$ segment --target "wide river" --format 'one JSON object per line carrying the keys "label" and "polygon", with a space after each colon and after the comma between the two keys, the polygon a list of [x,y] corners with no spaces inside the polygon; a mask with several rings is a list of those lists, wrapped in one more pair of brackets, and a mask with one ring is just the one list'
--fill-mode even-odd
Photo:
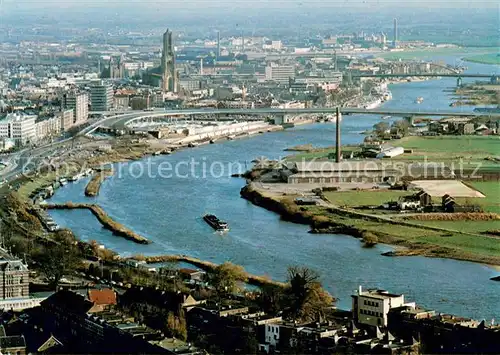
{"label": "wide river", "polygon": [[[323,123],[302,126],[280,132],[268,133],[249,138],[202,146],[173,154],[119,165],[120,173],[105,181],[98,197],[92,199],[85,197],[83,192],[88,179],[62,187],[53,198],[52,202],[95,202],[102,206],[111,217],[153,241],[150,245],[138,245],[113,235],[102,227],[89,211],[52,211],[51,214],[59,225],[70,228],[83,240],[95,240],[124,255],[137,254],[184,254],[216,262],[230,261],[244,266],[249,272],[268,275],[276,279],[285,280],[287,267],[291,265],[305,265],[318,271],[326,288],[339,299],[339,307],[350,309],[350,295],[359,285],[381,288],[405,294],[408,299],[428,308],[478,319],[500,319],[500,283],[488,280],[498,271],[484,265],[460,261],[419,257],[392,258],[381,256],[381,252],[391,250],[389,246],[380,245],[373,249],[365,249],[357,239],[343,235],[309,235],[307,226],[281,221],[278,215],[256,206],[239,197],[239,192],[245,182],[241,179],[231,178],[228,164],[233,163],[249,167],[253,159],[262,156],[276,158],[285,155],[284,149],[294,145],[311,143],[317,146],[330,146],[334,144],[335,124]],[[450,97],[443,90],[455,86],[456,80],[451,78],[439,80],[391,85],[393,100],[385,103],[383,107],[396,109],[449,110]],[[342,144],[359,143],[364,137],[359,133],[370,128],[379,120],[379,116],[353,115],[344,117],[342,124]],[[226,236],[215,235],[200,217],[209,211],[229,222],[231,230]],[[168,178],[157,176],[158,164],[168,162],[175,168],[178,163],[180,175]],[[212,166],[215,177],[208,172],[204,178],[200,168],[194,169],[194,174],[183,164],[192,160]],[[490,73],[498,67],[467,63],[471,73]],[[438,58],[454,64],[456,57],[444,57]],[[419,105],[413,101],[420,95],[425,101]],[[155,176],[148,176],[148,165]],[[456,108],[456,110],[471,110],[471,108]],[[145,173],[139,177],[141,168]]]}

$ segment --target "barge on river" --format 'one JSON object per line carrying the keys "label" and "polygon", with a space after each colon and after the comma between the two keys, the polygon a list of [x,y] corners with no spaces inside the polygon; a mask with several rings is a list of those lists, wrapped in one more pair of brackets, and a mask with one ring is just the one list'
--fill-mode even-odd
{"label": "barge on river", "polygon": [[229,229],[228,224],[225,222],[221,220],[214,215],[210,214],[207,214],[203,216],[203,218],[207,224],[208,224],[217,231],[228,231]]}

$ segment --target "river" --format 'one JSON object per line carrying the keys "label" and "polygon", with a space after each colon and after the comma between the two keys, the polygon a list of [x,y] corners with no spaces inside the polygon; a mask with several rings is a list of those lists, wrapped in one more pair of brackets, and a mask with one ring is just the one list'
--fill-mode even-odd
{"label": "river", "polygon": [[[360,285],[404,293],[408,299],[426,307],[442,312],[482,319],[500,318],[500,283],[488,280],[499,273],[484,265],[453,260],[418,257],[391,258],[379,255],[392,247],[380,245],[372,249],[365,249],[357,239],[343,235],[311,235],[306,226],[281,221],[278,215],[256,206],[239,197],[239,191],[244,185],[244,180],[229,177],[227,163],[238,163],[242,169],[250,166],[252,160],[260,156],[275,158],[285,155],[284,149],[294,145],[312,143],[317,146],[330,146],[334,144],[335,124],[323,123],[301,126],[280,132],[267,133],[250,138],[203,146],[136,162],[121,164],[117,167],[120,172],[103,183],[100,194],[95,198],[86,198],[83,193],[87,180],[71,183],[57,191],[51,202],[95,202],[101,205],[113,218],[153,241],[151,245],[137,245],[115,236],[103,228],[89,211],[50,211],[58,225],[71,228],[82,240],[95,240],[122,254],[184,254],[216,262],[232,261],[245,267],[249,272],[268,275],[279,280],[285,280],[287,267],[291,265],[305,265],[319,271],[324,285],[339,300],[338,307],[350,309],[350,295]],[[443,90],[454,86],[456,79],[447,79],[391,85],[393,99],[382,106],[394,109],[449,109],[450,99]],[[216,161],[225,165],[223,177],[210,176],[202,177],[200,169],[195,170],[195,177],[184,164],[179,171],[181,176],[166,178],[138,175],[140,170],[168,162],[173,166],[191,159],[212,166]],[[345,115],[342,125],[342,144],[359,143],[364,137],[359,133],[370,128],[379,120],[379,116]],[[226,236],[217,235],[200,218],[208,211],[229,222],[231,230]],[[491,72],[492,67],[479,64],[467,63],[470,72]],[[413,101],[420,95],[425,101],[419,105]],[[218,175],[222,169],[216,164],[213,172]],[[471,107],[454,109],[471,111]],[[456,59],[448,56],[447,61]]]}

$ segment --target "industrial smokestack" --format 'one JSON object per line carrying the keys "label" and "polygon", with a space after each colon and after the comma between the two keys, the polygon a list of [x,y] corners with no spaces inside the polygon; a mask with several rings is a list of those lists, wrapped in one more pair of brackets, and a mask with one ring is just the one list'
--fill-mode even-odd
{"label": "industrial smokestack", "polygon": [[340,132],[341,116],[340,107],[337,107],[336,110],[336,162],[339,163],[340,163],[341,159],[341,150],[340,145],[341,147],[340,138]]}
{"label": "industrial smokestack", "polygon": [[393,23],[393,48],[395,48],[397,47],[398,35],[398,27],[397,20],[398,19],[394,18]]}
{"label": "industrial smokestack", "polygon": [[218,61],[220,54],[220,31],[217,31],[217,47],[216,58]]}
{"label": "industrial smokestack", "polygon": [[200,75],[203,75],[203,58],[201,58],[200,61]]}

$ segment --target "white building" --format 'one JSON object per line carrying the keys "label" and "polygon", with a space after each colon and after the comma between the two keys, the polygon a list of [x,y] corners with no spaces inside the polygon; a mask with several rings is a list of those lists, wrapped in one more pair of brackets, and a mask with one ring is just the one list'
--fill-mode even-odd
{"label": "white building", "polygon": [[289,78],[295,78],[295,67],[292,65],[279,65],[275,63],[272,63],[265,68],[265,73],[266,81],[274,81],[280,83],[289,83]]}
{"label": "white building", "polygon": [[390,309],[403,306],[403,305],[415,307],[414,303],[405,304],[404,295],[400,294],[392,294],[384,290],[371,290],[363,291],[360,285],[356,294],[352,296],[352,311],[354,320],[358,323],[376,327],[387,327],[387,316]]}
{"label": "white building", "polygon": [[36,127],[35,122],[38,116],[34,115],[28,115],[16,113],[10,113],[2,120],[0,120],[0,138],[10,138],[14,140],[17,145],[24,145],[30,142],[34,142],[36,139]]}
{"label": "white building", "polygon": [[279,343],[280,337],[280,324],[268,324],[266,325],[265,326],[265,332],[264,330],[265,336],[265,343],[269,346],[276,348]]}
{"label": "white building", "polygon": [[63,104],[65,108],[74,110],[73,124],[78,125],[84,123],[88,120],[88,108],[89,98],[87,93],[79,93],[74,91],[69,93],[64,94],[63,99]]}
{"label": "white building", "polygon": [[60,128],[62,132],[69,130],[69,129],[75,125],[74,121],[74,110],[72,109],[65,109],[67,110],[62,110],[56,113],[55,115],[60,122]]}
{"label": "white building", "polygon": [[40,120],[35,123],[36,135],[37,140],[42,140],[48,137],[52,137],[60,135],[61,130],[61,121],[58,116],[54,116],[46,119]]}

